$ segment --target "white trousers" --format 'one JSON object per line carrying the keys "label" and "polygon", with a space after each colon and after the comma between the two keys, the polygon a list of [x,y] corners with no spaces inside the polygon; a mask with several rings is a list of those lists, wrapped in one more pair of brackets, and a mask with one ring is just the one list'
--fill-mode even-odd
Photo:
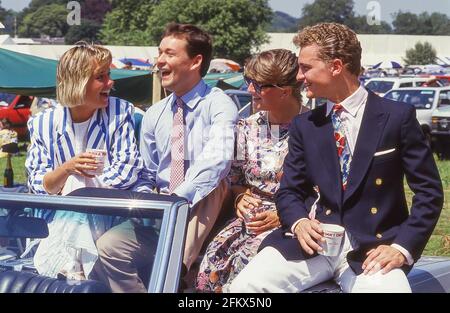
{"label": "white trousers", "polygon": [[357,276],[349,266],[346,259],[347,254],[352,248],[351,241],[346,233],[344,244],[339,255],[335,257],[330,257],[319,255],[308,260],[288,261],[274,247],[267,247],[260,251],[238,275],[233,281],[226,292],[237,292],[241,293],[252,292],[287,292],[294,293],[302,291],[332,278],[339,284],[342,290],[347,293],[364,293],[369,292],[380,293],[384,292],[391,293],[411,293],[411,289],[405,273],[400,269],[394,269],[384,275],[379,271],[371,276],[363,274]]}

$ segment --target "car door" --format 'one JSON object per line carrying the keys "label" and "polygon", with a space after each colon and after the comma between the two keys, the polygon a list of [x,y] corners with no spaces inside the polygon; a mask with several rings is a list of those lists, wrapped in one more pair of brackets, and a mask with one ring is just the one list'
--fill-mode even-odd
{"label": "car door", "polygon": [[[29,255],[34,250],[24,251],[22,246],[12,237],[33,237],[32,232],[33,228],[52,218],[57,212],[87,213],[111,217],[116,225],[132,219],[142,222],[145,227],[151,228],[153,236],[157,236],[151,241],[157,243],[151,258],[147,260],[145,268],[140,268],[140,276],[145,283],[149,292],[156,293],[166,292],[171,293],[177,292],[180,279],[189,207],[185,199],[173,196],[138,193],[136,192],[96,188],[81,188],[66,196],[55,196],[9,193],[0,193],[0,237],[8,237],[14,239],[8,243],[7,249],[16,253],[18,257],[0,262],[0,269],[24,270],[33,271],[33,257]],[[23,219],[25,215],[29,218],[39,219],[40,223],[30,221],[28,227]],[[45,230],[34,229],[41,238]],[[65,231],[61,231],[61,236],[66,236]],[[28,247],[33,240],[29,238]],[[18,258],[19,254],[23,254],[23,258]],[[21,216],[20,220],[12,217]],[[21,267],[19,263],[23,263]]]}

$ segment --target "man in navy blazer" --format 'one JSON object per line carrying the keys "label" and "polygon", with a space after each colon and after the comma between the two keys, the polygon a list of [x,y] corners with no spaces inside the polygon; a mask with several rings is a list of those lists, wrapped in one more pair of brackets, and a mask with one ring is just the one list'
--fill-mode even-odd
{"label": "man in navy blazer", "polygon": [[[421,254],[438,220],[443,204],[442,184],[430,148],[417,120],[414,106],[381,98],[360,86],[358,79],[361,66],[361,47],[355,33],[346,26],[334,23],[323,23],[302,29],[293,40],[300,47],[298,80],[304,81],[308,98],[322,97],[327,99],[327,104],[294,118],[290,129],[289,152],[284,163],[284,174],[275,200],[283,226],[270,234],[262,244],[258,254],[236,278],[228,289],[232,292],[298,292],[333,277],[345,292],[411,292],[406,275]],[[321,223],[336,224],[345,228],[344,238],[337,256],[322,256],[324,237]],[[405,199],[404,177],[414,194],[410,213]],[[321,195],[314,214],[310,214],[311,204]],[[337,144],[336,137],[344,137],[344,143]]]}

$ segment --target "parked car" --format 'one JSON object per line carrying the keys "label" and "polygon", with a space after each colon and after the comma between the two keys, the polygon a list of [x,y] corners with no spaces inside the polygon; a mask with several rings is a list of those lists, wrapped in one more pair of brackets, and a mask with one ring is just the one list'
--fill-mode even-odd
{"label": "parked car", "polygon": [[232,89],[228,89],[224,91],[233,101],[236,105],[239,113],[239,117],[241,118],[245,118],[249,116],[253,113],[252,110],[252,97],[250,93],[248,91]]}
{"label": "parked car", "polygon": [[[374,78],[370,79],[366,82],[365,87],[370,90],[382,97],[389,91],[393,89],[412,87],[419,87],[426,83],[430,81],[430,78],[422,77],[384,77],[382,78]],[[438,86],[442,86],[441,82],[437,82]]]}
{"label": "parked car", "polygon": [[445,103],[448,105],[442,105],[435,110],[432,115],[432,125],[431,129],[432,139],[438,155],[439,159],[446,159],[450,158],[450,91],[443,92],[439,95],[441,103]]}
{"label": "parked car", "polygon": [[417,118],[426,136],[431,140],[432,130],[432,116],[436,109],[439,109],[450,105],[450,98],[447,97],[450,93],[450,87],[418,87],[414,88],[405,88],[390,90],[384,97],[396,101],[405,102],[415,106],[417,114]]}
{"label": "parked car", "polygon": [[[112,216],[119,220],[138,218],[146,220],[144,224],[154,228],[158,238],[154,256],[149,258],[147,266],[141,269],[139,274],[148,287],[149,292],[175,292],[179,291],[185,235],[189,210],[187,200],[174,196],[149,194],[107,189],[82,188],[67,196],[54,196],[8,193],[2,193],[0,199],[0,237],[8,237],[9,241],[0,254],[0,292],[109,292],[108,288],[100,282],[91,280],[81,281],[71,281],[45,277],[36,272],[31,255],[20,256],[25,245],[25,238],[45,238],[48,234],[48,228],[45,220],[34,216],[39,216],[35,212],[45,209],[51,211],[60,210],[92,213]],[[408,276],[413,292],[450,292],[450,257],[422,257],[416,264]],[[331,281],[307,289],[305,292],[340,292],[339,287]]]}
{"label": "parked car", "polygon": [[15,130],[18,134],[19,138],[25,138],[28,132],[27,127],[27,122],[29,118],[31,113],[30,108],[34,98],[33,96],[27,96],[17,95],[5,93],[0,93],[0,120],[7,119],[11,125],[11,129]]}

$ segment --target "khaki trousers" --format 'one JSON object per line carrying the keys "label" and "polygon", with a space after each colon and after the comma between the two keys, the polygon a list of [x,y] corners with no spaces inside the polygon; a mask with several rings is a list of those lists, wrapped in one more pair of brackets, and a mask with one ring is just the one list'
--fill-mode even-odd
{"label": "khaki trousers", "polygon": [[[147,292],[147,290],[138,274],[138,268],[150,267],[149,260],[154,260],[154,255],[156,251],[158,236],[151,228],[138,225],[130,221],[127,221],[112,228],[99,238],[96,243],[99,255],[99,259],[96,264],[94,270],[94,274],[96,279],[100,280],[109,286],[113,292]],[[185,243],[183,262],[189,270],[192,265],[196,260],[204,242],[212,228],[218,216],[229,187],[227,181],[223,180],[216,189],[215,189],[191,209]]]}

